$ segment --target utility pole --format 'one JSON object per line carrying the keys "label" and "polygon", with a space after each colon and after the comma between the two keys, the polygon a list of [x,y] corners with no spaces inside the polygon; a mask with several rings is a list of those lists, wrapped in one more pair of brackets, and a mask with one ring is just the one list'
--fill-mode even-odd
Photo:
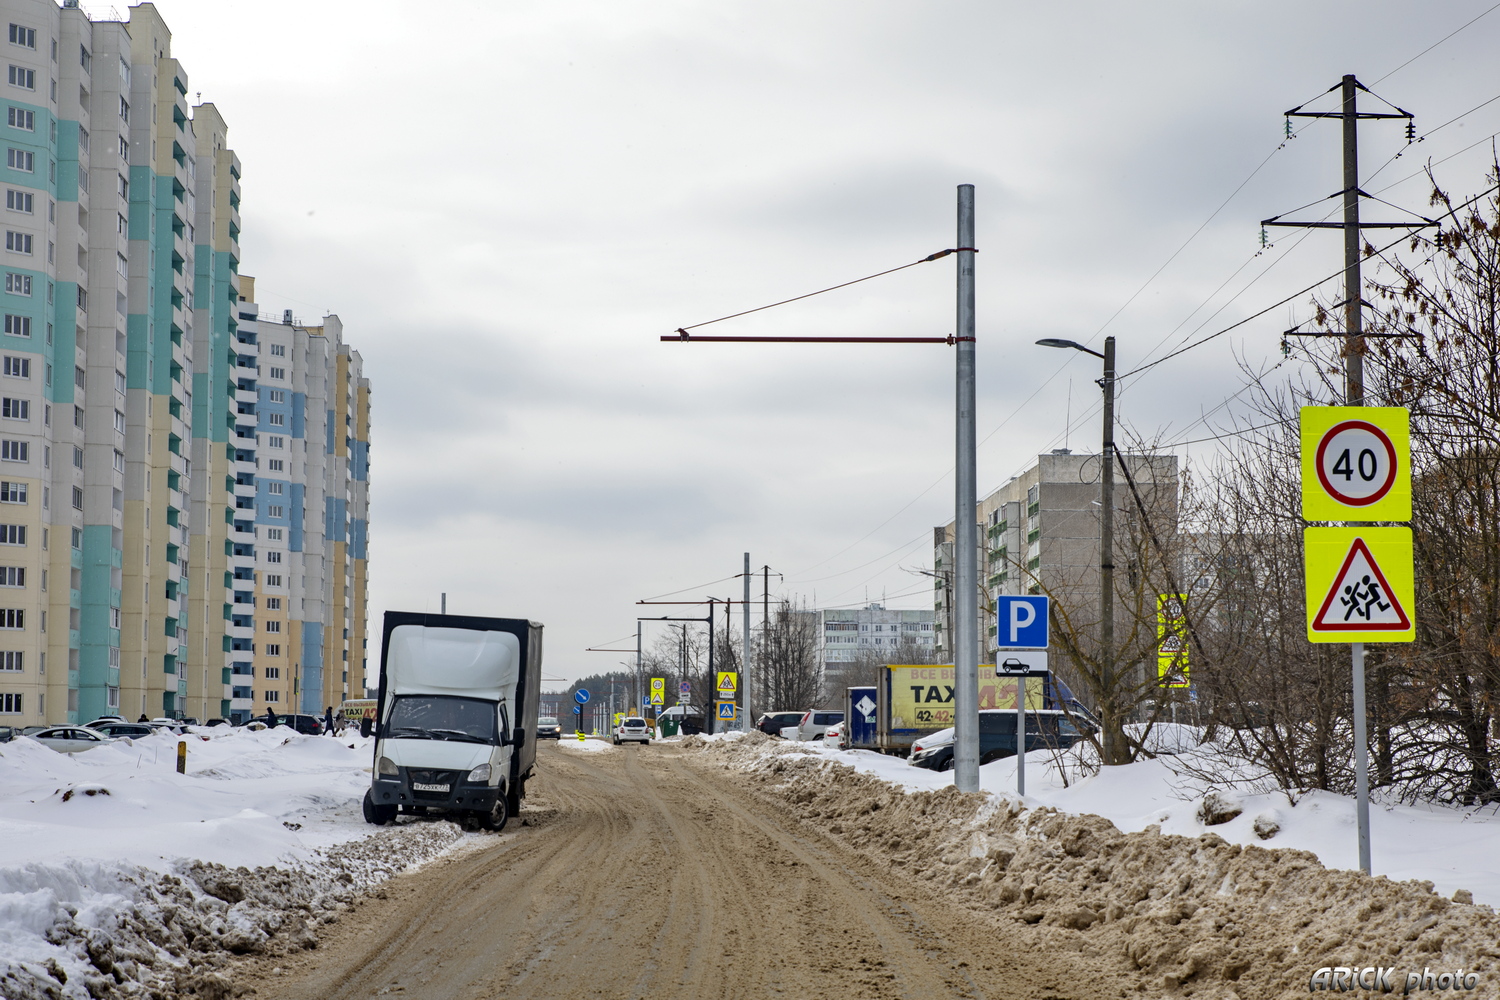
{"label": "utility pole", "polygon": [[973,184],[958,185],[957,200],[956,407],[956,517],[954,600],[957,617],[955,651],[955,785],[962,793],[979,791],[978,686],[977,525],[976,520],[977,492],[975,395],[975,209]]}
{"label": "utility pole", "polygon": [[[1361,222],[1359,204],[1360,198],[1369,196],[1359,188],[1357,123],[1361,119],[1406,119],[1409,142],[1414,133],[1413,115],[1391,104],[1392,112],[1360,112],[1357,105],[1358,91],[1370,92],[1350,73],[1331,89],[1340,91],[1340,110],[1325,112],[1303,112],[1300,106],[1286,113],[1287,118],[1340,118],[1342,127],[1343,177],[1343,219],[1341,223],[1281,221],[1279,216],[1263,221],[1263,225],[1342,229],[1344,238],[1344,329],[1342,333],[1345,376],[1345,406],[1365,406],[1363,359],[1365,343],[1362,321],[1361,232],[1363,228],[1428,228],[1438,224],[1424,217],[1424,223]],[[1367,712],[1364,667],[1364,643],[1351,643],[1352,693],[1359,865],[1365,873],[1371,872],[1369,801]],[[1327,334],[1288,332],[1295,336],[1318,336]]]}
{"label": "utility pole", "polygon": [[642,625],[638,618],[637,625],[636,662],[636,676],[634,709],[645,715],[645,711],[642,707],[643,702],[642,681]]}
{"label": "utility pole", "polygon": [[1113,703],[1109,723],[1104,726],[1103,739],[1104,762],[1111,765],[1123,762],[1118,738],[1121,725],[1115,687],[1113,597],[1113,561],[1114,409],[1116,362],[1115,337],[1108,336],[1104,348],[1104,374],[1100,384],[1103,390],[1103,453],[1101,457],[1101,505],[1100,540],[1101,678],[1106,699]]}
{"label": "utility pole", "polygon": [[750,565],[750,555],[747,551],[744,555],[743,586],[743,646],[741,684],[741,701],[745,715],[745,732],[754,726],[755,720],[751,705],[751,621],[750,588],[751,584]]}

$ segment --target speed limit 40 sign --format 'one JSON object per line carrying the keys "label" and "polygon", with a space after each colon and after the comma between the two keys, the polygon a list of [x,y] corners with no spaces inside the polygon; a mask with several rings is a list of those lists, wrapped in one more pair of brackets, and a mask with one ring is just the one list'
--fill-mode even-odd
{"label": "speed limit 40 sign", "polygon": [[1310,521],[1410,521],[1412,508],[1409,451],[1409,411],[1401,407],[1305,407],[1301,409],[1302,517]]}

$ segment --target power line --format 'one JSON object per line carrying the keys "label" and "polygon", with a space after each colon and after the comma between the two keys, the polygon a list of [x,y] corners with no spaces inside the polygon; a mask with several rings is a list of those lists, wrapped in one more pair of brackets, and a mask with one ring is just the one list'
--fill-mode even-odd
{"label": "power line", "polygon": [[1500,7],[1500,3],[1497,3],[1437,41],[1374,81],[1372,82],[1377,85],[1413,63],[1489,14]]}

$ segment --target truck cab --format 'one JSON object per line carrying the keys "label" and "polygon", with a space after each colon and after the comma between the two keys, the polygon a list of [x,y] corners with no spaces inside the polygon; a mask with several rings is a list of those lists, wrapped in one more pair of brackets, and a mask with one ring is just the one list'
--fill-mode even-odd
{"label": "truck cab", "polygon": [[476,820],[488,829],[500,830],[518,807],[534,763],[540,664],[540,626],[526,621],[388,612],[382,653],[372,785],[365,798],[364,817],[373,824],[389,823],[399,811],[451,813]]}

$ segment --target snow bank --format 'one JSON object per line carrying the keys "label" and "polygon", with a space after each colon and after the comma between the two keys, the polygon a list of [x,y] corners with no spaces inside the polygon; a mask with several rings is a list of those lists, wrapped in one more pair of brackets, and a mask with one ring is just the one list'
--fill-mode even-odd
{"label": "snow bank", "polygon": [[[1104,775],[1064,788],[1059,776],[1045,776],[1046,754],[1028,755],[1028,791],[1035,780],[1038,794],[1022,800],[1003,788],[1015,762],[998,762],[981,768],[985,792],[964,795],[952,787],[950,774],[933,774],[869,752],[832,751],[810,744],[787,744],[751,736],[734,742],[699,741],[694,745],[706,759],[743,772],[770,798],[866,856],[881,859],[975,910],[997,913],[1036,927],[1054,946],[1111,950],[1161,989],[1225,998],[1282,996],[1306,991],[1310,975],[1322,966],[1362,965],[1451,971],[1462,966],[1491,976],[1500,958],[1500,921],[1488,905],[1472,905],[1463,891],[1453,901],[1434,894],[1431,881],[1398,881],[1325,868],[1310,850],[1267,850],[1251,829],[1249,844],[1230,844],[1216,830],[1242,833],[1237,818],[1206,832],[1189,821],[1204,804],[1173,796],[1180,788],[1149,763],[1111,769]],[[1177,828],[1197,835],[1174,835],[1158,822],[1127,832],[1100,815],[1073,815],[1043,801],[1072,794],[1072,806],[1100,804],[1137,819],[1159,807],[1142,795],[1159,796]],[[1282,811],[1294,830],[1302,823],[1289,817],[1310,803],[1306,798]]]}
{"label": "snow bank", "polygon": [[580,742],[576,737],[571,739],[565,738],[558,740],[559,748],[576,752],[608,752],[614,749],[612,743],[601,738],[590,738]]}
{"label": "snow bank", "polygon": [[435,856],[463,836],[452,823],[408,823],[374,832],[363,821],[359,803],[369,782],[370,740],[302,736],[285,727],[259,732],[219,727],[190,735],[187,774],[175,773],[178,737],[164,733],[69,756],[24,738],[0,745],[0,979],[0,995],[10,1000],[128,996],[229,996],[229,983],[216,972],[235,954],[284,951],[313,946],[316,925],[334,919],[353,897],[409,866]]}

